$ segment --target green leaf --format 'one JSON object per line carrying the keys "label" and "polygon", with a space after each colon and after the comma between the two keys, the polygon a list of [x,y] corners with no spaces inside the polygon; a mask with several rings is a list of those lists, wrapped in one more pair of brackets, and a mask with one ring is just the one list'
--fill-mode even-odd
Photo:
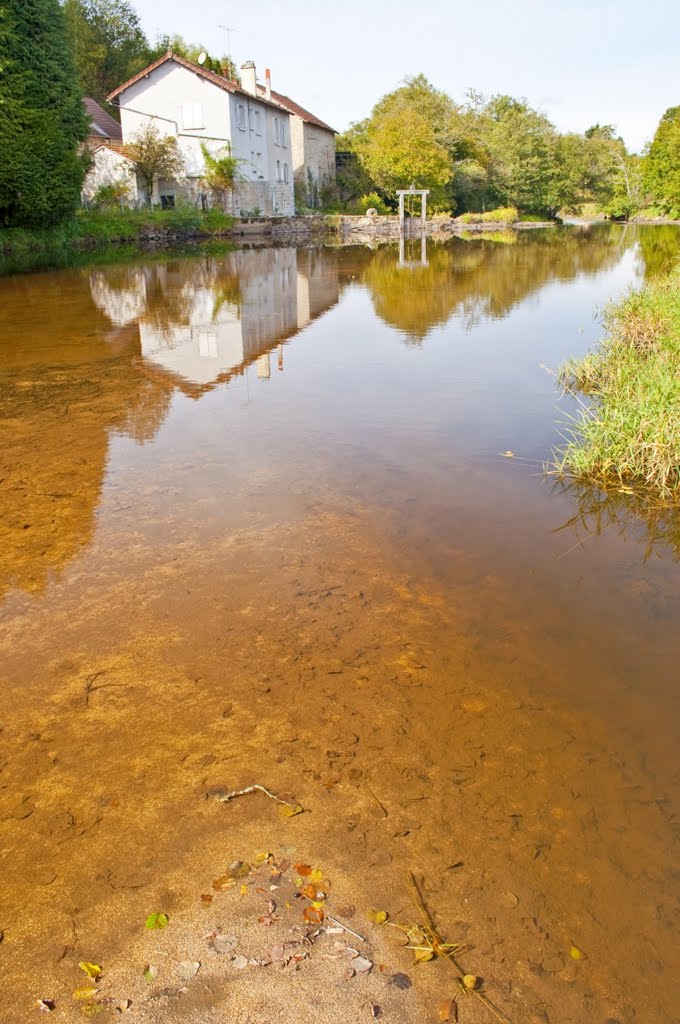
{"label": "green leaf", "polygon": [[168,915],[162,912],[156,912],[158,913],[153,913],[148,916],[145,923],[145,927],[150,930],[163,929],[168,925],[169,921]]}

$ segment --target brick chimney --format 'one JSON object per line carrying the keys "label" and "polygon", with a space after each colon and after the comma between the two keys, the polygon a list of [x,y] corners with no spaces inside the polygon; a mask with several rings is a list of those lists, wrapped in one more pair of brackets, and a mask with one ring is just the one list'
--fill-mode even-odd
{"label": "brick chimney", "polygon": [[268,67],[265,72],[265,96],[268,101],[271,101],[271,72]]}
{"label": "brick chimney", "polygon": [[253,96],[257,96],[256,67],[254,61],[247,61],[241,65],[241,84],[244,91]]}

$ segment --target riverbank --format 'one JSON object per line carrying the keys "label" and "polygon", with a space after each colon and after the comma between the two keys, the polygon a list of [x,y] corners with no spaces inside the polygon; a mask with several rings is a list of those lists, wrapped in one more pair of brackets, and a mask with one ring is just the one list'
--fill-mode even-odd
{"label": "riverbank", "polygon": [[70,252],[97,252],[113,245],[159,243],[163,244],[191,239],[230,236],[235,219],[217,210],[205,211],[184,207],[170,210],[122,210],[80,211],[72,220],[50,229],[36,230],[13,228],[0,230],[0,273],[32,269]]}
{"label": "riverbank", "polygon": [[[607,310],[604,321],[608,333],[599,348],[579,360],[571,360],[560,369],[559,378],[566,390],[579,398],[581,405],[557,463],[560,471],[602,486],[642,492],[655,499],[675,504],[680,501],[680,287],[680,263],[671,271],[635,291]],[[584,405],[579,395],[584,395],[592,401]]]}

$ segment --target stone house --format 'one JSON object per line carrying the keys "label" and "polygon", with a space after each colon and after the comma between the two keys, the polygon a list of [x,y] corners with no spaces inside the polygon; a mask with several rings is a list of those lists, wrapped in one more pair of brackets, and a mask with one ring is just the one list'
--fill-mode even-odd
{"label": "stone house", "polygon": [[[208,201],[202,177],[205,171],[203,145],[214,156],[224,155],[228,150],[239,162],[239,173],[229,210],[239,216],[257,213],[268,216],[286,216],[294,214],[293,170],[291,140],[291,114],[277,103],[258,93],[254,64],[243,65],[241,83],[234,82],[168,50],[165,55],[113,91],[107,101],[119,105],[123,143],[129,142],[141,128],[152,122],[161,133],[175,137],[183,157],[185,173],[180,180],[155,182],[152,203],[171,207],[179,197],[196,203]],[[112,160],[97,149],[92,174],[96,174],[98,162]]]}
{"label": "stone house", "polygon": [[321,206],[322,195],[325,190],[334,188],[336,179],[336,131],[320,119],[287,96],[272,90],[270,72],[267,68],[265,75],[266,84],[257,86],[259,95],[269,98],[289,112],[291,116],[291,146],[294,180],[307,207]]}

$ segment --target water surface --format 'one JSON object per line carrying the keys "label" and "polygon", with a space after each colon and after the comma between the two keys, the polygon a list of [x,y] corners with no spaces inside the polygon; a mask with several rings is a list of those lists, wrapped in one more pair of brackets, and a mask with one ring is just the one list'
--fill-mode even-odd
{"label": "water surface", "polygon": [[[74,961],[99,957],[123,973],[138,921],[162,902],[174,915],[188,914],[218,848],[242,853],[249,827],[268,813],[261,804],[230,805],[226,839],[224,809],[202,798],[212,785],[234,789],[257,781],[294,796],[314,813],[299,819],[295,836],[366,905],[405,906],[405,871],[419,869],[443,930],[474,945],[474,968],[512,1021],[567,1022],[678,1021],[678,651],[680,530],[674,518],[646,521],[626,499],[556,482],[542,473],[571,409],[556,391],[553,371],[567,356],[584,352],[602,333],[596,310],[677,256],[680,234],[674,229],[601,226],[456,239],[400,254],[396,246],[228,251],[0,278],[0,596],[3,708],[0,736],[1,965],[17,1022],[44,990],[71,992]],[[438,988],[427,973],[419,979],[432,1017]],[[568,953],[573,943],[588,955],[576,963]]]}

